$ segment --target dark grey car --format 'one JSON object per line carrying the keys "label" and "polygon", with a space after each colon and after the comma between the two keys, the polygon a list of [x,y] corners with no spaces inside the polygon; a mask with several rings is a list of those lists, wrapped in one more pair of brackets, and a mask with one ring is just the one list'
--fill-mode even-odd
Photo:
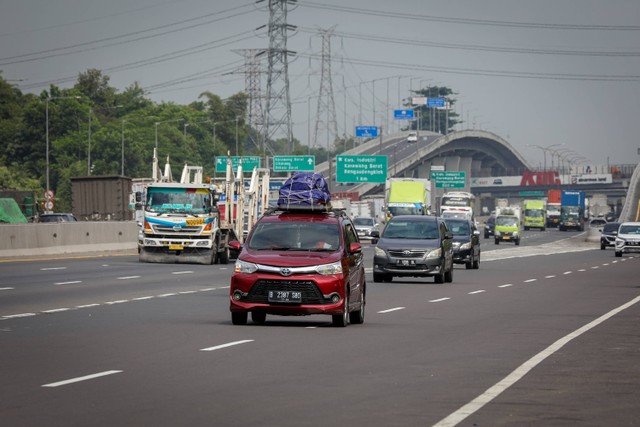
{"label": "dark grey car", "polygon": [[451,218],[444,219],[453,237],[454,264],[464,264],[467,269],[478,269],[479,267],[481,250],[479,237],[480,233],[472,220]]}
{"label": "dark grey car", "polygon": [[[435,283],[452,282],[453,278],[453,237],[442,218],[431,216],[404,215],[392,217],[387,223],[375,247],[373,275],[374,282],[391,282],[394,277],[434,277]],[[373,237],[378,237],[379,232],[373,231]]]}
{"label": "dark grey car", "polygon": [[618,233],[618,230],[621,223],[619,222],[609,222],[604,225],[601,234],[600,242],[600,246],[601,250],[605,250],[608,246],[615,247],[615,240]]}

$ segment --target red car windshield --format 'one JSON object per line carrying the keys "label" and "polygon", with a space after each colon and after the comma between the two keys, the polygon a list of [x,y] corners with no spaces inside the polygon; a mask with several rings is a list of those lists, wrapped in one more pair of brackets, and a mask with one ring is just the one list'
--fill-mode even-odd
{"label": "red car windshield", "polygon": [[276,250],[309,251],[337,251],[340,247],[340,229],[338,224],[315,222],[260,222],[255,226],[248,243],[248,248],[256,250]]}

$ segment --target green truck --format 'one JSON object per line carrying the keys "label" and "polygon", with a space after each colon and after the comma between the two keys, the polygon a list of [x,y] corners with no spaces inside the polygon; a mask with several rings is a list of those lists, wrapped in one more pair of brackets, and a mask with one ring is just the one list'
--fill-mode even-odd
{"label": "green truck", "polygon": [[546,203],[542,200],[523,200],[524,222],[524,230],[528,230],[532,228],[537,228],[543,231],[546,229]]}
{"label": "green truck", "polygon": [[424,179],[404,178],[395,178],[388,181],[386,212],[386,218],[387,220],[394,216],[401,215],[428,215],[428,211],[430,202],[429,193],[430,186],[429,181]]}
{"label": "green truck", "polygon": [[520,245],[522,221],[521,220],[521,211],[520,207],[504,207],[502,208],[496,208],[495,228],[494,237],[495,244],[498,245],[501,241],[508,242],[513,242],[517,245]]}

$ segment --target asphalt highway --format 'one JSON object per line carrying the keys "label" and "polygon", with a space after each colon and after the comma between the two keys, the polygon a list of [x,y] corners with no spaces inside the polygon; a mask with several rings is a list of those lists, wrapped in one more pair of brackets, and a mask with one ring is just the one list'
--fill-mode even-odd
{"label": "asphalt highway", "polygon": [[585,243],[583,234],[527,231],[519,247],[483,239],[480,270],[468,270],[456,265],[452,284],[435,284],[432,279],[409,279],[377,284],[371,278],[372,246],[365,244],[367,264],[367,299],[365,324],[334,329],[330,317],[268,317],[265,325],[232,326],[228,307],[228,287],[233,265],[141,264],[134,254],[5,260],[0,261],[0,425],[7,426],[177,426],[291,426],[346,425],[389,426],[640,425],[640,302],[640,257],[632,255],[615,258],[612,250],[601,251],[597,243]]}

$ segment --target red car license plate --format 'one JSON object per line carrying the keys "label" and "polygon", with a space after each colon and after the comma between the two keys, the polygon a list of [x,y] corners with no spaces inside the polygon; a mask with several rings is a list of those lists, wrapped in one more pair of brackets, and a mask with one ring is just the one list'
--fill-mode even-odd
{"label": "red car license plate", "polygon": [[295,303],[300,303],[302,300],[302,293],[299,291],[279,291],[276,290],[268,292],[268,302]]}

